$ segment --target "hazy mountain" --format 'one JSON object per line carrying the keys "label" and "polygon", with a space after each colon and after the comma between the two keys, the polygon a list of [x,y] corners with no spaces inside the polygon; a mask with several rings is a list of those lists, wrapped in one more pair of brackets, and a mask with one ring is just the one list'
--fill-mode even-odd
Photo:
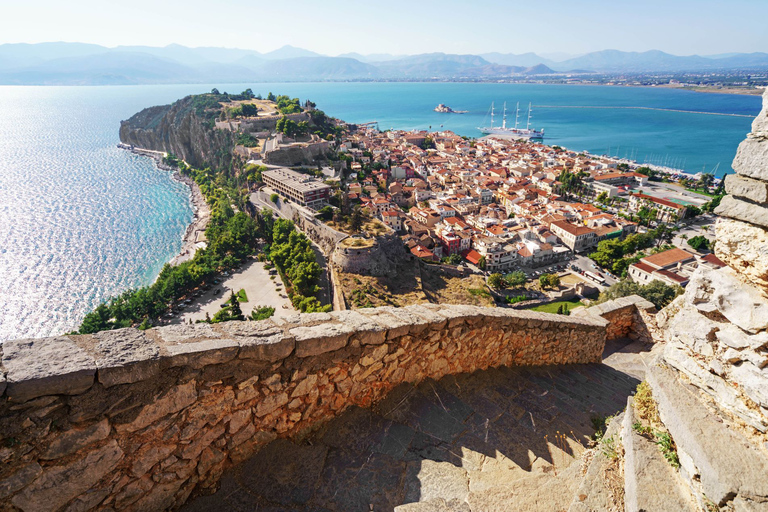
{"label": "hazy mountain", "polygon": [[338,55],[338,57],[347,58],[352,58],[360,61],[366,63],[375,63],[387,61],[395,60],[406,57],[405,55],[379,54],[372,54],[364,55],[354,52]]}
{"label": "hazy mountain", "polygon": [[303,57],[320,57],[321,55],[315,52],[299,48],[289,45],[284,46],[271,52],[262,54],[262,58],[269,60],[291,59]]}
{"label": "hazy mountain", "polygon": [[336,80],[374,78],[378,77],[379,70],[374,66],[350,58],[328,57],[301,57],[297,58],[267,61],[259,68],[255,70],[260,79],[281,80]]}
{"label": "hazy mountain", "polygon": [[768,67],[768,54],[763,53],[741,54],[726,56],[719,58],[709,58],[696,55],[690,56],[677,56],[656,50],[644,52],[624,52],[616,50],[606,50],[587,54],[576,58],[553,64],[553,68],[562,71],[580,69],[603,72],[618,72],[623,73],[664,71],[671,72],[750,68]]}
{"label": "hazy mountain", "polygon": [[661,51],[627,52],[608,50],[586,54],[559,62],[552,61],[534,53],[518,54],[489,53],[481,55],[466,55],[435,53],[406,56],[383,54],[364,55],[353,53],[335,57],[325,56],[289,45],[265,54],[250,50],[208,47],[192,48],[179,45],[169,45],[164,47],[126,46],[114,48],[78,43],[44,43],[40,44],[0,44],[0,84],[104,84],[242,82],[275,80],[308,81],[314,80],[399,79],[434,79],[447,80],[455,78],[489,79],[525,75],[546,75],[558,72],[581,73],[628,73],[768,69],[768,53],[675,56]]}
{"label": "hazy mountain", "polygon": [[540,64],[552,65],[554,62],[548,59],[542,57],[534,53],[514,54],[505,54],[494,52],[479,55],[490,62],[503,65],[516,66],[531,67]]}
{"label": "hazy mountain", "polygon": [[105,52],[100,54],[55,59],[19,69],[0,69],[0,83],[9,84],[34,84],[57,85],[82,84],[86,85],[99,84],[180,83],[199,80],[199,75],[195,70],[174,62],[143,53],[119,52]]}
{"label": "hazy mountain", "polygon": [[80,57],[108,52],[110,50],[103,46],[81,43],[50,42],[50,43],[27,44],[25,43],[0,45],[0,63],[8,67],[22,67],[33,66],[43,62],[61,58]]}

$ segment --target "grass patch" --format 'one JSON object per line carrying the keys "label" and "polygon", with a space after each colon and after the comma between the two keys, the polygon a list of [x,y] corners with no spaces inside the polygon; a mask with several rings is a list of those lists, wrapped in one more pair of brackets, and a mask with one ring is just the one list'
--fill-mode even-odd
{"label": "grass patch", "polygon": [[554,302],[530,308],[531,310],[536,311],[548,313],[558,313],[558,308],[563,307],[567,305],[569,309],[583,305],[581,299],[576,298],[566,300]]}
{"label": "grass patch", "polygon": [[486,297],[490,297],[490,293],[487,289],[481,288],[468,288],[467,290],[471,295],[476,296]]}
{"label": "grass patch", "polygon": [[680,465],[679,459],[674,441],[671,436],[664,427],[659,416],[656,402],[653,398],[651,389],[648,383],[643,381],[637,387],[634,399],[634,405],[635,411],[640,420],[633,423],[633,430],[639,434],[651,440],[658,446],[664,457],[670,465],[677,469]]}
{"label": "grass patch", "polygon": [[237,292],[236,296],[239,302],[241,303],[248,302],[248,298],[245,290],[243,289],[242,289]]}

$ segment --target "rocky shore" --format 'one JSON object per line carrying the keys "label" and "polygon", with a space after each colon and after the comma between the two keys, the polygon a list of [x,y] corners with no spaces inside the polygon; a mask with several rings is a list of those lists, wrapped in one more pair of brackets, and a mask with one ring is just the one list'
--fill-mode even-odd
{"label": "rocky shore", "polygon": [[152,158],[159,169],[172,172],[172,179],[188,186],[190,190],[191,199],[194,215],[182,238],[182,247],[178,255],[171,259],[169,263],[174,266],[192,259],[197,249],[197,243],[205,240],[204,233],[210,218],[210,208],[196,183],[190,178],[181,174],[178,169],[163,163],[164,152],[148,150],[121,143],[117,147],[130,151],[135,154]]}

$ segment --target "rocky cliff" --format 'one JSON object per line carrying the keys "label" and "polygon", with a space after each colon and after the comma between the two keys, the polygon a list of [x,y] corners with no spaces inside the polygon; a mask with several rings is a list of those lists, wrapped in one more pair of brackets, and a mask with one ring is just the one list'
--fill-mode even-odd
{"label": "rocky cliff", "polygon": [[234,135],[230,131],[215,129],[215,119],[221,108],[212,94],[211,95],[188,96],[169,105],[151,107],[143,110],[120,124],[120,140],[124,143],[147,149],[172,153],[195,167],[204,167],[208,166],[220,169],[229,169],[233,161]]}

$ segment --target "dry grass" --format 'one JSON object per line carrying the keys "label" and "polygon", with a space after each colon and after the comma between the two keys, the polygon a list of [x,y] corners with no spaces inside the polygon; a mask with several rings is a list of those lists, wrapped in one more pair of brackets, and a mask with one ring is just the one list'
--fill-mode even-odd
{"label": "dry grass", "polygon": [[645,380],[638,385],[634,399],[634,406],[638,416],[645,423],[653,427],[659,427],[662,423],[659,416],[657,406],[655,401],[653,398],[650,386]]}
{"label": "dry grass", "polygon": [[403,306],[428,303],[447,304],[465,304],[490,307],[494,304],[484,280],[481,276],[472,276],[465,278],[442,276],[436,268],[424,267],[423,275],[416,265],[401,268],[391,277],[376,277],[344,273],[339,272],[339,278],[346,301],[350,308],[389,306]]}

